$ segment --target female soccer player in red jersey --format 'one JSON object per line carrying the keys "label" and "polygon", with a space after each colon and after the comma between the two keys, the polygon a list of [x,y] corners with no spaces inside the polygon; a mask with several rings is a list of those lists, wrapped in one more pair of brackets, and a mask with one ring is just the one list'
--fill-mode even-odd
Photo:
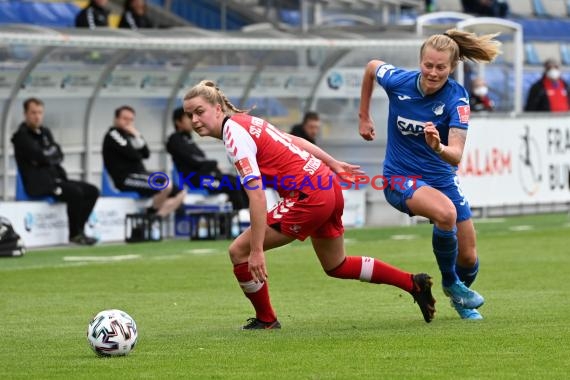
{"label": "female soccer player in red jersey", "polygon": [[[236,108],[213,82],[205,80],[191,88],[184,98],[184,110],[191,118],[194,131],[201,136],[210,136],[222,140],[230,160],[234,163],[250,202],[251,226],[234,240],[228,249],[237,281],[255,309],[256,316],[249,319],[243,329],[274,329],[282,327],[270,302],[268,287],[268,276],[264,251],[310,237],[316,254],[325,272],[330,276],[343,279],[358,279],[362,281],[396,286],[410,293],[418,304],[426,322],[431,322],[435,312],[435,301],[431,293],[432,278],[424,273],[410,274],[372,257],[346,256],[344,245],[344,230],[341,218],[344,206],[344,200],[339,181],[334,173],[343,173],[343,181],[350,175],[362,174],[358,166],[338,161],[316,146],[303,139],[284,133],[262,119],[248,115],[245,111]],[[282,200],[267,212],[264,188],[268,181],[279,194]]]}

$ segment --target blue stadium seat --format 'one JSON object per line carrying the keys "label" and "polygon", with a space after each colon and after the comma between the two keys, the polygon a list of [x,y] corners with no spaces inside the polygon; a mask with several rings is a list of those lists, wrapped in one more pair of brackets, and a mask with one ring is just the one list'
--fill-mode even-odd
{"label": "blue stadium seat", "polygon": [[80,9],[77,5],[71,2],[62,2],[6,1],[0,2],[0,23],[25,23],[48,27],[73,27],[75,23],[75,18]]}
{"label": "blue stadium seat", "polygon": [[57,23],[53,26],[71,27],[75,27],[75,19],[77,15],[81,10],[76,4],[70,2],[66,2],[60,3],[54,2],[56,3],[48,3],[49,8],[54,16]]}
{"label": "blue stadium seat", "polygon": [[22,178],[18,170],[16,173],[16,192],[15,197],[16,201],[44,201],[52,204],[56,202],[56,200],[54,197],[50,196],[33,197],[28,195],[25,189]]}
{"label": "blue stadium seat", "polygon": [[21,4],[14,2],[0,2],[0,23],[19,23],[21,22],[19,9]]}
{"label": "blue stadium seat", "polygon": [[142,198],[140,194],[136,192],[128,191],[121,191],[115,187],[113,181],[108,173],[106,168],[103,168],[101,187],[101,196],[108,197],[129,198],[136,199],[140,199]]}
{"label": "blue stadium seat", "polygon": [[[221,29],[221,12],[219,4],[210,0],[172,0],[170,11],[174,13],[195,25],[201,28],[210,29]],[[248,19],[238,12],[229,7],[226,16],[226,28],[229,30],[238,30],[249,23]]]}
{"label": "blue stadium seat", "polygon": [[550,17],[553,15],[549,15],[544,6],[541,0],[532,0],[533,11],[536,16],[541,17]]}
{"label": "blue stadium seat", "polygon": [[525,41],[532,41],[559,42],[563,41],[570,42],[570,33],[567,32],[570,30],[570,20],[566,19],[551,19],[516,19],[515,21],[521,24],[523,28]]}
{"label": "blue stadium seat", "polygon": [[525,57],[525,63],[529,65],[540,65],[543,63],[542,62],[536,50],[535,46],[531,43],[525,43],[524,45]]}
{"label": "blue stadium seat", "polygon": [[560,45],[560,49],[561,63],[564,65],[570,65],[570,44],[566,44],[562,43]]}
{"label": "blue stadium seat", "polygon": [[280,21],[281,21],[292,26],[300,26],[301,22],[301,18],[299,10],[295,9],[280,9],[279,12],[279,17]]}

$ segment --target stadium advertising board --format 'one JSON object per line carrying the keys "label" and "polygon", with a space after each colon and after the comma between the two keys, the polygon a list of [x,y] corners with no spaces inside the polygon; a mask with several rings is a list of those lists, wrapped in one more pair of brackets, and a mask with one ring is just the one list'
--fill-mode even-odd
{"label": "stadium advertising board", "polygon": [[[15,230],[22,238],[26,247],[35,247],[68,244],[68,221],[66,211],[66,205],[62,203],[50,204],[46,202],[2,202],[2,215],[10,220]],[[119,198],[110,198],[102,197],[98,199],[94,210],[86,224],[86,234],[98,238],[100,242],[122,241],[125,237],[125,214],[137,212],[139,206],[133,199]]]}
{"label": "stadium advertising board", "polygon": [[123,241],[125,238],[125,222],[126,214],[134,213],[138,212],[139,206],[135,200],[126,198],[100,197],[97,202],[95,207],[88,220],[86,227],[86,233],[90,236],[98,238],[100,242]]}
{"label": "stadium advertising board", "polygon": [[57,245],[67,243],[68,239],[68,225],[65,204],[55,204],[51,205],[46,202],[6,202],[2,204],[2,215],[10,220],[14,229],[22,238],[26,247],[31,247]]}
{"label": "stadium advertising board", "polygon": [[566,118],[543,117],[535,118],[525,116],[517,118],[475,118],[471,120],[464,154],[458,172],[462,189],[473,207],[570,202],[570,117]]}
{"label": "stadium advertising board", "polygon": [[[328,71],[319,85],[317,93],[319,98],[343,98],[356,99],[360,98],[362,80],[364,72],[364,67],[344,67],[342,68],[335,68]],[[385,98],[387,97],[385,92],[377,87],[373,93],[373,98]]]}

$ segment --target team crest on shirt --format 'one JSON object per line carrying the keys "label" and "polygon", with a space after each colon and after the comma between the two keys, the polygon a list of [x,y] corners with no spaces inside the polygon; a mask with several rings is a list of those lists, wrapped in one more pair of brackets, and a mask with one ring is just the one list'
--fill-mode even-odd
{"label": "team crest on shirt", "polygon": [[432,110],[435,116],[439,116],[443,114],[445,106],[445,104],[441,102],[436,102],[432,108]]}
{"label": "team crest on shirt", "polygon": [[459,117],[460,122],[463,124],[467,124],[469,123],[470,111],[470,106],[468,105],[464,105],[462,106],[457,106],[457,110]]}
{"label": "team crest on shirt", "polygon": [[242,178],[247,176],[253,173],[253,170],[250,163],[248,158],[246,157],[235,162],[235,166],[239,174]]}

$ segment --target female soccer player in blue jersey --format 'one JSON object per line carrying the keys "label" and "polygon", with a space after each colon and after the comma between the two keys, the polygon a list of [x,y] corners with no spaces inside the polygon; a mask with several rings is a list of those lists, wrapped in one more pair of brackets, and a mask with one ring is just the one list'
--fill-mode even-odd
{"label": "female soccer player in blue jersey", "polygon": [[466,139],[470,113],[468,93],[462,86],[449,77],[460,60],[466,59],[479,62],[491,62],[500,52],[500,42],[494,39],[498,34],[478,35],[453,29],[441,34],[433,35],[424,42],[420,50],[420,71],[408,71],[378,60],[371,60],[366,67],[361,90],[359,133],[366,140],[373,140],[375,136],[374,125],[370,115],[370,103],[375,80],[385,89],[389,99],[388,140],[383,172],[389,183],[392,176],[408,176],[414,180],[396,183],[386,186],[384,191],[387,201],[395,208],[410,215],[420,215],[430,219],[434,223],[432,243],[436,259],[442,275],[442,284],[444,292],[451,300],[452,305],[463,319],[483,319],[477,309],[485,303],[483,297],[469,287],[474,281],[478,271],[478,259],[476,249],[476,238],[469,205],[459,186],[456,170],[462,156]]}

